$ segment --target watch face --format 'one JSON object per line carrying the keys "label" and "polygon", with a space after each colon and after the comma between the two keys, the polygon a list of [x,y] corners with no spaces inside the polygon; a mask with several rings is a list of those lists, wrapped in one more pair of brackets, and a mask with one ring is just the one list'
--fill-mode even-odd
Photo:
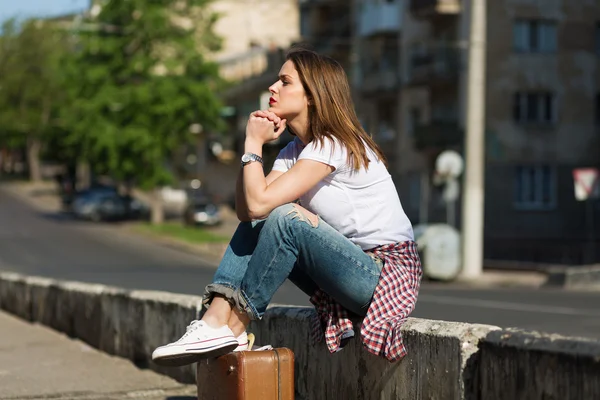
{"label": "watch face", "polygon": [[244,154],[241,159],[243,163],[244,162],[249,162],[251,159],[249,154]]}

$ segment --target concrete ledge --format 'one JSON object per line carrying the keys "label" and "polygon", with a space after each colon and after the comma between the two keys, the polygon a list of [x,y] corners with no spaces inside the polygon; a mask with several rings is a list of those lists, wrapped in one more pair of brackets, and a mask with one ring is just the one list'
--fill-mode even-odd
{"label": "concrete ledge", "polygon": [[30,277],[9,273],[0,273],[0,308],[29,321],[41,323],[73,337],[78,338],[107,353],[127,358],[140,367],[146,367],[174,378],[183,383],[195,383],[195,370],[193,366],[182,368],[166,368],[157,366],[151,362],[151,352],[158,346],[178,339],[189,322],[197,316],[201,306],[201,297],[178,295],[164,292],[130,291],[106,286],[73,282],[62,282],[50,279]]}
{"label": "concrete ledge", "polygon": [[[268,310],[263,321],[251,325],[250,330],[256,334],[258,344],[290,347],[295,353],[297,399],[332,399],[513,399],[517,398],[538,399],[558,398],[565,399],[600,398],[600,342],[515,331],[505,331],[493,326],[415,319],[410,319],[402,329],[409,353],[405,359],[394,364],[366,352],[357,340],[352,341],[342,352],[330,355],[323,344],[314,347],[309,341],[310,319],[314,312],[310,308],[274,306]],[[105,352],[127,358],[141,367],[147,367],[186,383],[195,383],[194,367],[176,368],[161,368],[149,361],[154,347],[178,339],[187,325],[201,310],[201,297],[178,295],[163,292],[131,291],[100,285],[67,282],[0,272],[0,307],[27,320],[41,323],[80,339]]]}
{"label": "concrete ledge", "polygon": [[[409,354],[400,362],[392,364],[382,358],[372,355],[362,348],[359,340],[353,340],[340,353],[330,354],[324,344],[314,346],[308,341],[310,328],[309,320],[313,313],[312,309],[295,307],[274,307],[266,314],[263,323],[252,325],[250,329],[257,335],[257,342],[289,347],[294,351],[296,360],[296,389],[300,397],[306,399],[463,399],[470,390],[476,373],[478,342],[491,332],[499,328],[491,326],[417,319],[411,318],[402,329]],[[355,331],[360,332],[357,325]]]}
{"label": "concrete ledge", "polygon": [[478,397],[482,399],[512,400],[519,399],[600,399],[600,341],[543,334],[513,329],[491,332],[481,343],[480,370],[480,392]]}
{"label": "concrete ledge", "polygon": [[596,265],[563,267],[552,267],[547,269],[548,277],[546,284],[548,286],[558,286],[570,289],[600,289],[600,264]]}

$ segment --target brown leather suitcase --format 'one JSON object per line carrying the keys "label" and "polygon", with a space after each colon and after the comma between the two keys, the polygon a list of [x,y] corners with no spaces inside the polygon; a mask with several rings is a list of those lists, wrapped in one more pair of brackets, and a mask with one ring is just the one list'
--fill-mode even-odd
{"label": "brown leather suitcase", "polygon": [[197,365],[198,400],[294,400],[294,353],[288,348],[277,348],[269,350],[233,352],[215,359],[201,360]]}

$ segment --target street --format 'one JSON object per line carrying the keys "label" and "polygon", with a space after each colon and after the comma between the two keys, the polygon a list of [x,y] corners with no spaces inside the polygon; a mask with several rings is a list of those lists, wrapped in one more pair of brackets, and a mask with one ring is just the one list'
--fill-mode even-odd
{"label": "street", "polygon": [[[110,226],[76,221],[57,213],[36,211],[8,193],[0,191],[0,270],[47,277],[103,284],[132,289],[159,290],[197,295],[201,295],[205,285],[209,283],[214,271],[214,266],[202,261],[201,257],[173,249],[141,237],[135,236]],[[423,283],[414,317],[497,325],[503,327],[516,327],[566,335],[600,338],[600,293],[567,291],[552,289],[513,288],[475,289],[456,285]],[[287,281],[280,289],[272,301],[283,304],[309,305],[307,297]]]}

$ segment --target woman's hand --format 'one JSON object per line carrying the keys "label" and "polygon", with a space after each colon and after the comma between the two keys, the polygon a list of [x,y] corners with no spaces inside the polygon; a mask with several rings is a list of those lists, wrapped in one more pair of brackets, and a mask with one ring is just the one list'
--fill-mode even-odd
{"label": "woman's hand", "polygon": [[246,138],[262,145],[263,144],[275,140],[282,134],[286,127],[286,120],[280,118],[272,112],[259,110],[252,113],[249,118],[246,129]]}

